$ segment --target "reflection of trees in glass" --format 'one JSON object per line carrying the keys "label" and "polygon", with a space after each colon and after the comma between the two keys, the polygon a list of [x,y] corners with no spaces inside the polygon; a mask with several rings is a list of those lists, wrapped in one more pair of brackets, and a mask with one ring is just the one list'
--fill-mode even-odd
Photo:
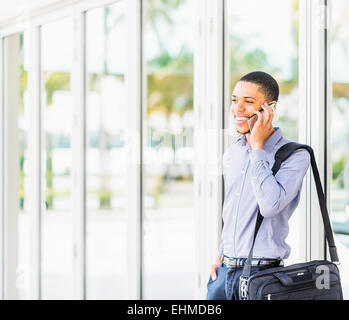
{"label": "reflection of trees in glass", "polygon": [[[104,73],[105,75],[109,74],[108,60],[107,56],[108,52],[108,47],[109,39],[111,31],[117,27],[124,19],[124,16],[123,11],[120,15],[119,13],[113,20],[113,14],[112,16],[113,10],[109,7],[105,7],[104,10],[103,23],[104,21],[104,35],[103,40],[104,38],[103,45],[103,57]],[[118,11],[113,11],[116,12]]]}
{"label": "reflection of trees in glass", "polygon": [[335,182],[336,182],[337,187],[340,189],[344,189],[344,170],[346,163],[346,159],[345,155],[341,155],[341,156],[337,161],[333,161],[332,166],[332,181]]}
{"label": "reflection of trees in glass", "polygon": [[[193,111],[193,53],[183,41],[181,47],[178,53],[171,52],[169,48],[169,39],[168,35],[173,32],[173,37],[180,38],[181,36],[176,33],[176,23],[175,12],[186,6],[189,1],[185,0],[146,0],[146,5],[145,20],[146,32],[154,35],[158,45],[158,55],[147,59],[147,120],[151,119],[153,114],[163,114],[165,119],[161,129],[152,126],[152,122],[150,121],[147,146],[159,151],[165,148],[170,148],[175,155],[179,147],[174,142],[176,137],[181,134],[177,132],[172,132],[168,124],[172,114],[178,114],[182,122],[186,111]],[[147,193],[151,194],[156,204],[159,205],[161,195],[164,189],[167,180],[173,179],[192,179],[191,174],[188,176],[182,176],[179,172],[171,171],[175,166],[171,164],[167,164],[164,174],[149,175],[147,181]],[[193,134],[191,128],[183,128],[189,136]],[[193,139],[189,138],[184,143],[187,148],[193,146],[187,143]],[[162,140],[158,141],[158,136],[162,136]]]}
{"label": "reflection of trees in glass", "polygon": [[103,104],[104,99],[101,96],[102,92],[103,80],[110,76],[114,76],[121,81],[125,80],[123,75],[111,75],[109,70],[108,59],[108,45],[111,40],[110,36],[112,31],[124,20],[124,11],[113,10],[109,7],[104,8],[103,19],[104,24],[103,35],[103,74],[97,75],[95,78],[95,82],[93,86],[98,93],[99,91],[100,101],[99,111],[100,113],[100,119],[98,139],[98,149],[100,156],[100,166],[101,172],[100,179],[101,183],[98,192],[100,208],[111,208],[111,197],[112,195],[110,173],[110,148],[108,148],[108,143],[111,139],[110,136],[105,127],[103,114],[105,107]]}
{"label": "reflection of trees in glass", "polygon": [[[20,144],[19,149],[20,157],[19,161],[20,169],[19,194],[20,208],[24,210],[24,206],[26,195],[24,181],[25,181],[24,164],[26,160],[25,157],[25,152],[27,148],[26,132],[20,129],[20,135],[19,139]],[[19,112],[19,117],[24,117],[24,93],[27,89],[27,72],[24,67],[24,37],[23,33],[19,36],[20,46],[19,59],[20,77],[20,81],[19,85],[20,89]]]}
{"label": "reflection of trees in glass", "polygon": [[[231,34],[229,39],[230,43],[230,64],[231,92],[232,92],[236,83],[243,75],[255,70],[267,70],[271,73],[276,73],[279,69],[270,65],[268,59],[267,54],[263,50],[259,48],[255,48],[251,50],[247,48],[247,44],[246,39],[244,39],[235,34]],[[248,39],[250,40],[254,38],[253,36]]]}
{"label": "reflection of trees in glass", "polygon": [[[103,41],[102,60],[103,70],[99,73],[88,73],[88,92],[95,92],[99,100],[98,105],[99,121],[98,129],[88,132],[88,144],[89,148],[98,149],[100,174],[98,177],[100,184],[97,189],[89,189],[89,194],[98,196],[100,208],[111,209],[111,196],[118,192],[111,189],[111,149],[116,148],[122,148],[124,145],[121,129],[117,134],[111,134],[108,130],[105,123],[106,101],[103,88],[110,80],[116,81],[120,83],[124,83],[125,74],[121,73],[116,73],[110,69],[110,44],[114,39],[115,32],[119,27],[121,31],[121,25],[124,21],[124,13],[123,6],[116,4],[115,6],[102,8],[100,17],[103,21],[103,30],[101,34]],[[126,50],[121,47],[127,45],[124,43],[118,43],[119,50]],[[115,95],[115,108],[120,102]],[[87,15],[87,22],[89,25],[89,18]]]}
{"label": "reflection of trees in glass", "polygon": [[150,24],[150,27],[154,33],[157,39],[161,55],[167,52],[165,40],[164,42],[161,38],[159,29],[161,28],[160,24],[163,23],[172,26],[173,24],[173,20],[171,14],[174,10],[178,8],[185,3],[185,0],[146,0],[146,23]]}
{"label": "reflection of trees in glass", "polygon": [[[53,161],[52,154],[54,146],[57,148],[70,148],[70,137],[59,134],[46,133],[45,137],[46,141],[46,173],[45,177],[46,181],[45,202],[46,209],[52,209],[53,205],[53,201],[55,196],[64,195],[69,195],[71,191],[58,192],[53,189],[53,178],[58,175],[53,171],[53,167],[52,165]],[[50,108],[53,102],[52,98],[56,91],[70,91],[70,73],[64,72],[44,72],[43,76],[45,85],[46,99],[46,108]],[[67,175],[71,175],[68,172]]]}
{"label": "reflection of trees in glass", "polygon": [[338,11],[338,16],[336,16],[336,19],[332,19],[332,41],[335,42],[340,45],[344,52],[347,57],[349,55],[349,51],[347,29],[347,25],[349,18],[349,10],[347,6],[347,1],[342,1],[338,3],[341,5],[342,3],[342,7]]}
{"label": "reflection of trees in glass", "polygon": [[148,61],[147,62],[147,118],[154,112],[163,112],[168,118],[172,112],[180,114],[182,116],[186,110],[193,110],[193,53],[188,50],[184,44],[179,54],[174,56],[168,51],[167,44],[168,39],[162,39],[159,30],[161,25],[166,25],[170,28],[175,27],[172,15],[173,11],[186,4],[186,0],[174,0],[170,1],[164,0],[147,0],[146,23],[155,35],[159,46],[160,52],[158,56]]}
{"label": "reflection of trees in glass", "polygon": [[44,75],[45,82],[46,100],[46,106],[49,107],[52,103],[52,98],[55,91],[70,91],[70,73],[62,72],[45,72]]}
{"label": "reflection of trees in glass", "polygon": [[20,181],[19,185],[20,189],[19,193],[20,197],[20,208],[23,209],[24,207],[24,203],[26,195],[25,193],[24,182],[25,177],[24,170],[24,163],[25,159],[24,155],[24,151],[22,148],[20,151]]}
{"label": "reflection of trees in glass", "polygon": [[[269,73],[273,75],[277,78],[280,88],[280,96],[287,96],[291,94],[293,90],[296,90],[298,85],[298,58],[296,55],[292,60],[291,79],[278,79],[277,77],[281,70],[280,68],[273,65],[271,60],[269,61],[267,53],[258,47],[250,49],[247,42],[254,41],[258,44],[259,36],[258,32],[255,32],[247,39],[240,37],[239,34],[230,34],[230,58],[230,76],[231,82],[230,92],[232,92],[237,81],[244,75],[252,71],[261,70]],[[289,105],[283,111],[286,113],[282,113],[282,109],[278,109],[278,122],[285,136],[292,140],[297,140],[298,134],[298,117],[293,117],[287,112],[287,108],[298,107]],[[298,28],[299,24],[298,19],[298,14],[299,0],[292,0],[292,40],[295,47],[298,51]],[[238,21],[238,17],[234,17],[233,21]]]}
{"label": "reflection of trees in glass", "polygon": [[45,203],[46,209],[52,209],[53,199],[53,192],[54,194],[53,187],[53,177],[54,175],[52,167],[52,151],[53,149],[52,138],[50,134],[46,134],[46,182]]}
{"label": "reflection of trees in glass", "polygon": [[183,115],[184,112],[193,108],[193,78],[192,74],[173,75],[170,72],[166,73],[166,68],[163,75],[155,74],[148,74],[148,78],[147,82],[148,86],[148,106],[147,113],[148,118],[152,112],[159,111],[164,112],[168,117],[172,111]]}
{"label": "reflection of trees in glass", "polygon": [[176,112],[182,115],[187,110],[193,108],[193,78],[192,74],[193,66],[193,53],[188,50],[184,44],[179,54],[173,57],[166,47],[168,39],[162,39],[159,31],[161,24],[169,26],[170,28],[175,27],[172,15],[173,11],[186,4],[186,0],[146,0],[146,23],[155,35],[157,39],[160,51],[159,55],[148,61],[147,62],[147,72],[148,76],[147,81],[148,88],[147,113],[148,117],[153,111],[163,111],[168,117],[171,112]]}

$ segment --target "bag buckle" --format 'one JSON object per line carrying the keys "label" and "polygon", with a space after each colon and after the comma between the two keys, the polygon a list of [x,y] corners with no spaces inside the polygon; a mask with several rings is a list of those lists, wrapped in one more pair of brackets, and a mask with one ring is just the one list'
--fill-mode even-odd
{"label": "bag buckle", "polygon": [[242,300],[247,300],[247,288],[248,278],[246,277],[240,276],[240,296]]}

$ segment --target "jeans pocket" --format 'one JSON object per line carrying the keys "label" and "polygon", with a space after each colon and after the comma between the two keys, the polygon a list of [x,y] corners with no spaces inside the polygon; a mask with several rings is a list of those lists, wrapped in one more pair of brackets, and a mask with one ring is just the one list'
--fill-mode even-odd
{"label": "jeans pocket", "polygon": [[219,277],[220,269],[222,265],[221,263],[216,270],[216,278],[217,279],[213,280],[211,275],[210,274],[209,279],[207,285],[207,286],[212,283],[217,281],[218,277]]}
{"label": "jeans pocket", "polygon": [[212,277],[210,274],[209,279],[207,283],[207,286],[209,286],[213,281]]}

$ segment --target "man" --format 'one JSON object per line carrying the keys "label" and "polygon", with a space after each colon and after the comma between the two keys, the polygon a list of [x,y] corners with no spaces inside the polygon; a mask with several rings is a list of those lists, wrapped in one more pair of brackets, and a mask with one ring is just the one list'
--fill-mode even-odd
{"label": "man", "polygon": [[[211,267],[211,273],[207,286],[207,299],[212,300],[220,299],[234,300],[239,298],[239,280],[243,266],[251,248],[258,208],[264,219],[257,235],[253,253],[252,273],[269,267],[282,266],[284,260],[290,255],[290,248],[285,242],[288,232],[288,220],[298,205],[303,179],[310,164],[310,155],[306,150],[300,149],[283,162],[277,174],[273,176],[271,169],[274,163],[274,155],[279,148],[290,141],[283,137],[281,129],[272,126],[273,110],[269,105],[277,103],[279,95],[279,86],[273,77],[266,73],[259,71],[249,73],[240,79],[234,89],[232,96],[232,111],[237,130],[241,135],[234,145],[227,149],[223,156],[223,172],[225,191],[225,198],[223,208],[223,229],[217,262]],[[249,124],[247,119],[254,115]]]}

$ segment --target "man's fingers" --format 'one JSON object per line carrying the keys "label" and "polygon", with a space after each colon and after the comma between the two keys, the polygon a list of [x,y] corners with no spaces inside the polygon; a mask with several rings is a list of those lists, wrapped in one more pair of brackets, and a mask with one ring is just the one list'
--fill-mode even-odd
{"label": "man's fingers", "polygon": [[267,104],[266,105],[266,109],[268,109],[269,113],[269,118],[267,122],[267,124],[271,124],[273,119],[274,115],[273,109]]}
{"label": "man's fingers", "polygon": [[216,280],[217,276],[216,272],[217,266],[218,265],[212,265],[211,270],[211,277],[213,281]]}
{"label": "man's fingers", "polygon": [[263,124],[265,125],[269,122],[270,118],[271,114],[270,116],[270,111],[268,107],[267,108],[265,104],[264,104],[260,107],[262,107],[264,111],[263,110],[264,115]]}

